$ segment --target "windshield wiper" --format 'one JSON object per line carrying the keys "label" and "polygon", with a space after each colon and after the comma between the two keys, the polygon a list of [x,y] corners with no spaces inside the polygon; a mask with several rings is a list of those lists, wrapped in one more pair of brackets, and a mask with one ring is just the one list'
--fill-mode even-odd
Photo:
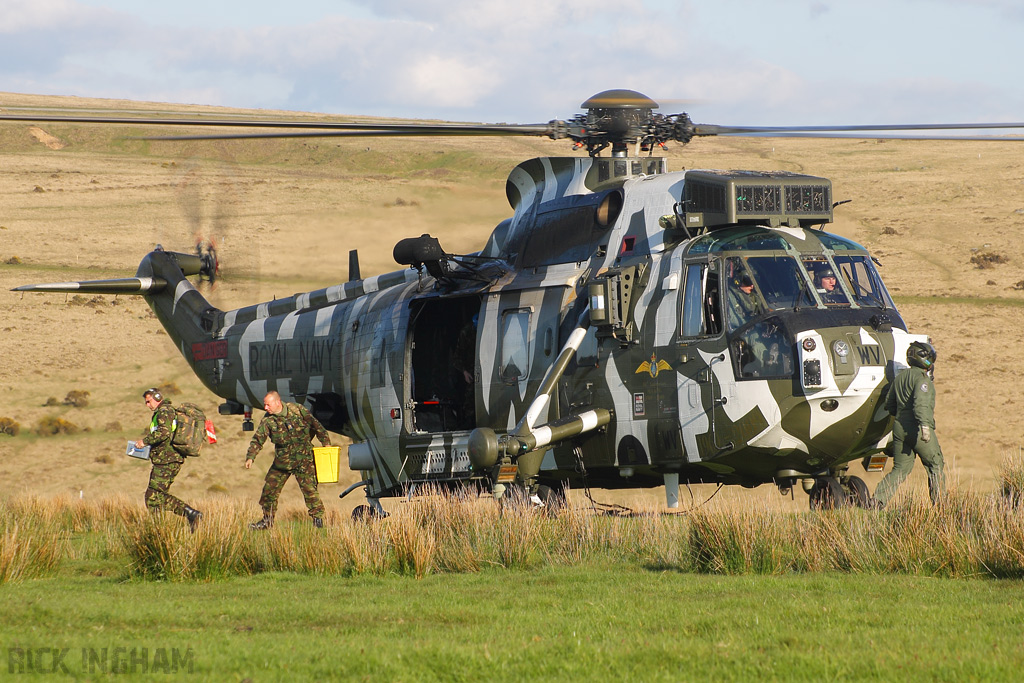
{"label": "windshield wiper", "polygon": [[807,283],[803,278],[798,277],[799,285],[799,289],[796,294],[792,308],[794,311],[798,311],[801,305],[801,299],[803,299],[805,295],[810,305],[814,305],[814,297],[811,293]]}
{"label": "windshield wiper", "polygon": [[[885,310],[887,308],[881,297],[875,292],[869,289],[863,284],[858,281],[852,283],[857,291],[857,299],[858,303],[866,299],[872,304]],[[864,296],[860,296],[862,292]]]}

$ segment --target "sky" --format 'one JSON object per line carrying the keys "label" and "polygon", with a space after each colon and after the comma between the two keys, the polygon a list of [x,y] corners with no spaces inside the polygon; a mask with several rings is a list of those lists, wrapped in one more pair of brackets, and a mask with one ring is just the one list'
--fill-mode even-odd
{"label": "sky", "polygon": [[0,92],[115,98],[160,102],[482,122],[541,123],[578,114],[581,101],[611,87],[637,90],[662,103],[660,113],[688,112],[696,123],[730,125],[819,125],[1024,121],[1024,91],[1019,44],[1024,31],[1024,0],[391,0],[177,0],[159,3],[136,0],[0,0]]}

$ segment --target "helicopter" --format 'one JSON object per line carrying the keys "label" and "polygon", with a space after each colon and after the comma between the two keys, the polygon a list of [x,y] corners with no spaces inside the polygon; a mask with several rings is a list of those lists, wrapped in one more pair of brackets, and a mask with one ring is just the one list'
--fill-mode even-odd
{"label": "helicopter", "polygon": [[406,495],[419,486],[489,491],[499,499],[530,499],[553,510],[564,503],[567,488],[665,488],[667,508],[678,508],[680,484],[773,485],[788,495],[799,482],[813,508],[871,504],[867,485],[848,469],[857,460],[873,472],[884,467],[892,429],[884,398],[911,342],[928,339],[909,332],[865,247],[824,230],[838,205],[828,178],[781,171],[668,170],[658,148],[714,135],[877,137],[878,132],[1020,128],[1023,123],[781,127],[696,125],[687,114],[661,115],[657,102],[633,90],[607,90],[581,103],[586,113],[542,124],[366,123],[3,115],[0,120],[139,125],[241,127],[245,132],[157,137],[162,140],[377,136],[528,135],[569,140],[587,156],[540,157],[517,164],[505,185],[512,216],[497,224],[479,252],[451,255],[430,235],[401,239],[392,253],[401,270],[363,278],[355,251],[350,253],[348,282],[234,310],[217,310],[195,285],[217,278],[216,245],[200,243],[193,254],[156,249],[143,257],[134,277],[20,286],[13,291],[140,295],[145,299],[198,379],[222,400],[220,414],[242,416],[243,429],[252,430],[252,410],[269,390],[306,405],[328,430],[350,437],[348,464],[362,479],[342,495],[362,486],[367,500],[353,514],[384,516],[380,498]]}

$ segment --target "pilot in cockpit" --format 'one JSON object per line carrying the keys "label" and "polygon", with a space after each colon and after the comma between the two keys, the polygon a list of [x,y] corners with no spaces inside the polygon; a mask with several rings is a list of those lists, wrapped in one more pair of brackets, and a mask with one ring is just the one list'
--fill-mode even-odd
{"label": "pilot in cockpit", "polygon": [[836,304],[847,304],[848,300],[842,289],[838,287],[838,281],[834,272],[830,267],[826,266],[817,270],[815,274],[815,285],[818,295],[826,305]]}

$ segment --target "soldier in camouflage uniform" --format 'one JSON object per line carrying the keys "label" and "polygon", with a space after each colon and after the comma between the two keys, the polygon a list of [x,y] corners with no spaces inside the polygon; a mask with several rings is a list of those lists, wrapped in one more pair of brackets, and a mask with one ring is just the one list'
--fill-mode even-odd
{"label": "soldier in camouflage uniform", "polygon": [[879,484],[875,494],[876,503],[879,507],[885,505],[913,469],[915,452],[928,471],[929,494],[933,503],[938,501],[944,490],[944,459],[935,432],[934,410],[935,402],[934,386],[928,371],[934,366],[936,351],[929,343],[912,342],[907,353],[909,367],[898,374],[889,390],[886,406],[890,414],[896,417],[893,427],[893,445],[894,463],[893,468]]}
{"label": "soldier in camouflage uniform", "polygon": [[164,398],[159,390],[153,388],[145,391],[143,396],[146,404],[154,413],[150,428],[150,433],[143,438],[136,441],[136,447],[150,446],[150,459],[152,466],[149,485],[145,493],[145,502],[151,513],[166,509],[178,515],[186,517],[193,532],[203,514],[167,492],[184,463],[184,457],[173,448],[172,441],[173,432],[175,425],[175,410],[170,400]]}
{"label": "soldier in camouflage uniform", "polygon": [[272,528],[280,493],[289,476],[295,476],[314,524],[318,528],[322,528],[325,510],[317,491],[317,480],[311,442],[314,435],[319,439],[322,445],[329,446],[330,442],[327,432],[305,407],[294,403],[282,403],[279,392],[273,391],[266,395],[264,402],[265,415],[255,432],[246,455],[245,466],[248,470],[269,436],[275,447],[275,458],[268,471],[259,503],[263,511],[263,519],[249,526],[254,529]]}

